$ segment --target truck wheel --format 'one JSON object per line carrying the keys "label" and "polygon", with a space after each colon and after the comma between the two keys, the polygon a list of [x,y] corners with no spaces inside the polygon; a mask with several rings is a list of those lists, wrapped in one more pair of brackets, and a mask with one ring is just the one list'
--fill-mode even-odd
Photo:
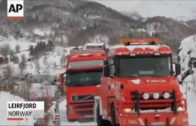
{"label": "truck wheel", "polygon": [[96,114],[97,118],[96,123],[97,121],[97,126],[112,126],[110,122],[107,120],[102,119],[102,116],[100,114],[99,105],[98,103],[96,110]]}
{"label": "truck wheel", "polygon": [[116,116],[114,103],[112,103],[111,108],[111,112],[112,122],[113,126],[118,126],[120,125],[116,123]]}

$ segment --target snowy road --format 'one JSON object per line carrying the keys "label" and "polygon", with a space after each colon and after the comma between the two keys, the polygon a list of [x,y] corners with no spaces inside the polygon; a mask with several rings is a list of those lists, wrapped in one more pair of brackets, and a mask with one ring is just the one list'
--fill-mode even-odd
{"label": "snowy road", "polygon": [[[29,120],[25,122],[13,122],[7,121],[4,115],[6,115],[6,109],[7,101],[13,100],[15,101],[20,100],[18,101],[22,101],[24,100],[18,97],[5,92],[0,92],[0,94],[1,104],[4,106],[1,106],[0,113],[0,125],[3,125],[8,124],[12,125],[16,123],[19,124],[32,125],[34,121],[35,120]],[[189,125],[194,126],[192,125],[196,125],[196,118],[195,120],[196,114],[196,92],[192,91],[193,90],[188,90],[187,97],[188,110],[189,116]],[[66,109],[65,104],[66,106],[66,100],[61,100],[63,101],[59,104],[60,116],[60,125],[67,126],[96,126],[96,123],[94,122],[87,122],[83,123],[77,122],[68,122],[66,118]],[[186,87],[185,85],[181,87],[183,88],[182,89],[185,93],[186,89],[191,89],[192,89],[196,88],[195,86],[194,88],[192,84],[190,84]]]}
{"label": "snowy road", "polygon": [[[187,102],[188,106],[189,120],[189,125],[194,126],[192,125],[196,125],[196,118],[195,120],[196,116],[196,92],[195,92],[191,90],[190,90],[188,91],[187,92]],[[96,126],[96,123],[94,122],[85,123],[75,122],[68,122],[66,118],[66,109],[65,104],[66,106],[66,101],[64,100],[60,103],[59,107],[60,113],[60,117],[61,125],[72,126]],[[191,89],[196,88],[196,87],[193,87],[192,84],[190,84],[186,87],[185,86],[184,84],[182,87],[182,89],[184,92],[185,93],[187,87],[188,88],[190,87]]]}
{"label": "snowy road", "polygon": [[196,93],[190,92],[188,94],[187,103],[188,101],[188,106],[189,120],[189,124],[192,125],[196,125]]}
{"label": "snowy road", "polygon": [[[187,100],[188,111],[189,117],[189,125],[194,126],[192,125],[196,125],[196,85],[195,87],[193,83],[186,83],[186,82],[181,86],[183,93],[184,91],[185,96]],[[190,79],[189,77],[188,79]],[[187,95],[186,93],[187,91]]]}
{"label": "snowy road", "polygon": [[60,125],[73,126],[97,126],[95,122],[86,122],[88,123],[84,122],[86,123],[74,122],[68,122],[66,116],[66,109],[65,104],[66,106],[66,101],[64,100],[60,103],[59,107],[60,115]]}

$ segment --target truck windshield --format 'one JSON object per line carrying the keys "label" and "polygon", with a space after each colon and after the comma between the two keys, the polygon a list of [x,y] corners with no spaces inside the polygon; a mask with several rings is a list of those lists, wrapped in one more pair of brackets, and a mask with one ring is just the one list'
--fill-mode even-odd
{"label": "truck windshield", "polygon": [[119,64],[118,72],[119,76],[130,76],[147,75],[170,75],[171,73],[171,63],[170,56],[158,56],[154,57],[120,57],[118,62]]}
{"label": "truck windshield", "polygon": [[66,85],[69,86],[79,86],[94,85],[100,84],[100,80],[102,72],[102,70],[90,70],[86,71],[78,71],[68,72],[66,76]]}
{"label": "truck windshield", "polygon": [[69,68],[74,67],[81,67],[89,66],[93,65],[91,66],[96,65],[103,65],[103,60],[85,60],[87,61],[82,61],[70,62],[69,64]]}

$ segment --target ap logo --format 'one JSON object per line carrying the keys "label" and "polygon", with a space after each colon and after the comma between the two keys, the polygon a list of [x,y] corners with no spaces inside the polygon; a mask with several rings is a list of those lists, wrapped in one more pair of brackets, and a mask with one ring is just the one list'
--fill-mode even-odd
{"label": "ap logo", "polygon": [[23,18],[24,16],[24,0],[7,0],[7,17],[10,18]]}

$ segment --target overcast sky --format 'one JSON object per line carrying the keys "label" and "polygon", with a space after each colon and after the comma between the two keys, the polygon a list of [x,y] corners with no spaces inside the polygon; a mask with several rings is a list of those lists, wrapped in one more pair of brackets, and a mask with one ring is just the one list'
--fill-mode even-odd
{"label": "overcast sky", "polygon": [[112,8],[121,12],[137,12],[141,14],[141,15],[145,17],[160,16],[165,16],[174,18],[178,19],[187,20],[191,19],[196,18],[196,0],[92,0],[90,1],[95,1],[103,4],[107,6],[108,7]]}

